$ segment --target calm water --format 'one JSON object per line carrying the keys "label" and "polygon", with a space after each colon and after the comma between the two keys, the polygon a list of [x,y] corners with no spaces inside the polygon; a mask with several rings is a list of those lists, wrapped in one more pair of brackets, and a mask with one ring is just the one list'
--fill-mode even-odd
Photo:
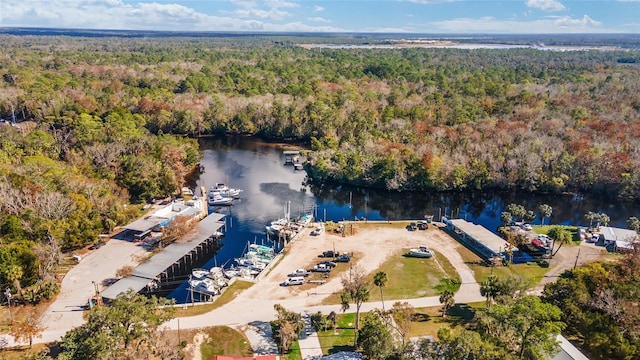
{"label": "calm water", "polygon": [[[607,213],[610,217],[612,226],[626,227],[626,220],[631,216],[640,216],[639,204],[622,203],[615,199],[561,195],[539,195],[491,192],[459,194],[455,193],[393,192],[337,186],[312,187],[304,185],[306,174],[302,171],[295,171],[291,165],[284,165],[283,150],[288,149],[278,145],[261,142],[248,138],[203,139],[200,146],[204,151],[204,157],[201,163],[206,171],[193,181],[192,186],[204,186],[208,189],[213,183],[226,182],[230,187],[243,189],[242,198],[235,201],[232,206],[209,209],[227,214],[227,232],[223,239],[224,247],[204,267],[234,263],[233,259],[242,255],[249,241],[270,246],[274,244],[266,237],[265,227],[269,222],[283,216],[285,205],[290,202],[291,216],[295,217],[307,211],[313,211],[318,219],[337,221],[365,217],[370,220],[422,219],[425,214],[431,214],[438,218],[444,215],[468,219],[493,231],[500,225],[500,214],[509,203],[517,203],[537,212],[537,206],[544,203],[554,207],[550,223],[585,225],[584,214],[590,211]],[[179,302],[187,301],[187,293],[184,284],[169,296]]]}

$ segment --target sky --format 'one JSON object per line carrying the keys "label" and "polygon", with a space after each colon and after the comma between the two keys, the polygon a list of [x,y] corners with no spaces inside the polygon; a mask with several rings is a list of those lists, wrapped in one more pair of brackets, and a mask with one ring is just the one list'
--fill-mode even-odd
{"label": "sky", "polygon": [[31,27],[97,29],[188,31],[319,32],[356,32],[466,34],[607,33],[640,33],[640,0],[510,0],[504,1],[452,0],[270,0],[75,0],[0,0],[0,27]]}

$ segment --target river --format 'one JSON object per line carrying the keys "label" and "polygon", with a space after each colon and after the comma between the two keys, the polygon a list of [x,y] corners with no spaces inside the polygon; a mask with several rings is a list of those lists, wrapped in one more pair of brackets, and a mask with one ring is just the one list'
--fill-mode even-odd
{"label": "river", "polygon": [[[553,213],[550,219],[545,219],[546,223],[569,225],[589,225],[583,215],[590,211],[606,213],[611,219],[610,226],[626,227],[626,220],[631,216],[640,216],[640,205],[603,197],[567,195],[545,195],[524,193],[487,191],[463,193],[421,192],[395,192],[331,185],[316,187],[305,185],[306,172],[294,170],[292,166],[284,164],[283,150],[292,149],[284,145],[267,143],[251,138],[241,137],[201,139],[200,145],[204,155],[201,163],[205,171],[192,181],[191,187],[209,187],[218,182],[227,183],[230,187],[243,189],[241,199],[235,200],[232,206],[209,209],[227,214],[227,230],[223,241],[224,247],[204,266],[208,268],[216,265],[233,264],[233,259],[242,255],[248,242],[276,246],[266,236],[265,227],[270,221],[283,217],[285,206],[289,202],[292,218],[307,211],[313,211],[318,219],[335,221],[359,219],[380,220],[423,219],[424,215],[445,216],[463,218],[495,231],[500,224],[500,215],[509,203],[518,203],[537,213],[538,204],[552,205]],[[185,284],[168,296],[180,303],[186,300]]]}

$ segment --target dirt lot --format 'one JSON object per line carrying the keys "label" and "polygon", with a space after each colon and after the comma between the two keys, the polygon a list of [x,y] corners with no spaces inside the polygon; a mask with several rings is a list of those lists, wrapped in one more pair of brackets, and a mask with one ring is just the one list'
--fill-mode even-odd
{"label": "dirt lot", "polygon": [[[331,232],[323,232],[316,237],[309,234],[315,226],[305,229],[291,244],[283,258],[259,280],[258,284],[244,293],[243,297],[274,300],[289,300],[295,298],[308,298],[306,306],[317,305],[327,296],[341,289],[341,274],[348,274],[350,265],[361,267],[365,273],[373,272],[390,256],[395,254],[400,255],[405,249],[425,245],[444,254],[458,271],[464,284],[474,283],[473,275],[456,250],[461,245],[442,231],[432,226],[427,230],[409,231],[402,227],[392,227],[385,223],[381,223],[377,226],[373,224],[354,223],[354,235],[344,236]],[[300,286],[279,286],[286,279],[288,274],[299,268],[310,269],[316,264],[325,259],[318,257],[322,252],[335,249],[338,253],[347,252],[355,256],[350,264],[341,264],[330,273],[324,284],[307,284]],[[325,279],[321,274],[312,274],[309,279]],[[309,294],[320,295],[309,298]]]}

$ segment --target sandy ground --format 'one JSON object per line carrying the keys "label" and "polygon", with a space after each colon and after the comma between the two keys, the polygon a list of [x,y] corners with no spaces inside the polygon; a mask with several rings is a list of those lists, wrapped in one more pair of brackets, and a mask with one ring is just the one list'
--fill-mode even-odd
{"label": "sandy ground", "polygon": [[[389,227],[384,222],[378,225],[368,224],[364,226],[354,223],[355,235],[347,236],[326,231],[317,236],[308,235],[314,227],[306,228],[288,248],[284,256],[258,283],[242,295],[247,298],[279,301],[304,298],[307,306],[318,305],[326,297],[342,288],[341,275],[332,270],[326,283],[321,285],[281,286],[288,274],[299,268],[310,269],[316,264],[324,259],[317,257],[324,251],[335,249],[338,253],[347,252],[354,255],[357,261],[352,261],[350,265],[359,267],[366,273],[373,272],[392,255],[400,256],[406,249],[424,245],[444,254],[458,271],[464,284],[473,286],[475,282],[473,274],[455,249],[461,245],[442,231],[432,226],[427,230],[409,231],[403,228]],[[341,273],[348,274],[348,269]],[[319,275],[313,277],[323,279]]]}

